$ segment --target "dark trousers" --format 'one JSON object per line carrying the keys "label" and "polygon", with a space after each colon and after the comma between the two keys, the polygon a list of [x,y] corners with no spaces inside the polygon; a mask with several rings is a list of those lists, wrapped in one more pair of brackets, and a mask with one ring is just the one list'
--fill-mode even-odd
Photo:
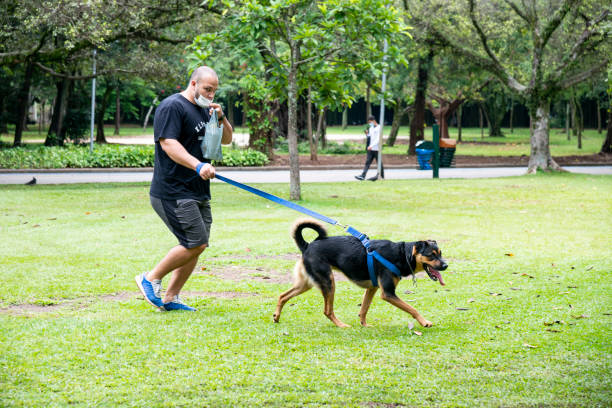
{"label": "dark trousers", "polygon": [[[361,176],[365,178],[367,172],[371,164],[374,159],[378,160],[378,151],[371,150],[367,150],[367,157],[364,169],[361,175]],[[384,166],[381,165],[381,175],[384,179]]]}

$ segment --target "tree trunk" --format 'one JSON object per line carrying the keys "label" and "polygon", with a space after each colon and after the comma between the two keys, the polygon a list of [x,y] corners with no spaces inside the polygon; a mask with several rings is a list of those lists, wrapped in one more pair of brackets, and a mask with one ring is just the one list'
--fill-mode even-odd
{"label": "tree trunk", "polygon": [[611,154],[612,152],[612,108],[611,106],[608,110],[607,130],[606,137],[602,145],[600,152],[603,153]]}
{"label": "tree trunk", "polygon": [[570,124],[570,115],[571,109],[569,101],[566,104],[566,112],[565,129],[568,142],[570,139],[571,141]]}
{"label": "tree trunk", "polygon": [[[232,93],[228,93],[227,100],[227,105],[226,109],[227,113],[227,117],[230,124],[234,127],[235,125],[234,109],[234,105],[232,99]],[[157,96],[156,99],[154,103],[157,101]]]}
{"label": "tree trunk", "polygon": [[70,91],[70,84],[71,80],[64,78],[56,82],[57,95],[56,94],[51,121],[45,142],[45,146],[52,146],[63,145],[65,132],[63,125],[64,119],[65,119]]}
{"label": "tree trunk", "polygon": [[367,124],[367,119],[370,115],[371,117],[371,111],[370,92],[370,86],[368,85],[366,85],[366,122]]}
{"label": "tree trunk", "polygon": [[[153,109],[154,109],[158,101],[158,96],[155,96],[155,97],[151,105],[148,110],[143,123],[143,130],[146,130],[147,125],[148,127],[148,122]],[[228,119],[233,126],[233,115],[232,113],[232,118],[231,120],[228,116]],[[232,108],[227,112],[231,111],[233,112]]]}
{"label": "tree trunk", "polygon": [[342,130],[344,130],[347,128],[348,124],[348,108],[345,106],[342,113]]}
{"label": "tree trunk", "polygon": [[16,127],[15,130],[13,146],[20,146],[22,143],[22,135],[27,119],[29,100],[29,96],[34,65],[32,61],[27,60],[24,76],[24,81],[18,95],[17,103],[18,103]]}
{"label": "tree trunk", "polygon": [[531,151],[527,173],[532,174],[536,173],[538,169],[546,171],[551,170],[563,170],[554,160],[550,154],[549,137],[549,100],[541,100],[531,106],[537,106],[535,116],[534,127],[531,139]]}
{"label": "tree trunk", "polygon": [[460,105],[457,110],[457,130],[458,134],[457,138],[458,142],[461,142],[462,140],[462,105]]}
{"label": "tree trunk", "polygon": [[114,135],[120,135],[121,110],[120,107],[120,86],[118,82],[115,89],[116,91],[115,97],[116,95],[115,103],[116,107],[115,114],[115,124]]}
{"label": "tree trunk", "polygon": [[510,115],[509,122],[510,120],[509,126],[510,124],[510,133],[513,133],[513,125],[514,107],[514,100],[511,100]]}
{"label": "tree trunk", "polygon": [[426,100],[426,95],[430,65],[433,58],[433,53],[430,49],[426,57],[419,58],[418,64],[417,81],[415,95],[413,119],[410,124],[410,135],[408,155],[416,155],[415,146],[417,141],[424,139],[425,112]]}
{"label": "tree trunk", "polygon": [[98,110],[96,114],[96,143],[101,144],[106,144],[107,140],[105,139],[104,128],[104,118],[112,92],[112,88],[107,84],[105,91],[98,106]]}
{"label": "tree trunk", "polygon": [[317,143],[315,139],[313,134],[312,121],[312,105],[311,92],[311,88],[309,85],[308,89],[307,100],[307,127],[308,137],[310,149],[310,160],[315,162],[318,161],[317,152]]}
{"label": "tree trunk", "polygon": [[295,65],[295,61],[299,60],[299,48],[294,44],[292,44],[291,57],[292,60],[288,76],[288,141],[290,165],[290,200],[300,200],[301,196],[300,176],[299,163],[297,124],[297,68]]}
{"label": "tree trunk", "polygon": [[485,138],[484,137],[484,131],[483,110],[481,106],[479,106],[479,123],[481,134],[481,139]]}
{"label": "tree trunk", "polygon": [[402,120],[404,115],[404,109],[401,98],[396,101],[390,133],[386,143],[387,146],[394,146]]}
{"label": "tree trunk", "polygon": [[597,128],[598,134],[601,134],[602,132],[602,124],[601,109],[600,100],[598,99],[596,100],[597,116]]}

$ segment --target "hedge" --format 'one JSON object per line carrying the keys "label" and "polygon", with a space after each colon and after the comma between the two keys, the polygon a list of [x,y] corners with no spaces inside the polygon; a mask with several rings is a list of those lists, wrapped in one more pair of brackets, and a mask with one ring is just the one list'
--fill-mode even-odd
{"label": "hedge", "polygon": [[[0,168],[21,169],[92,168],[135,167],[152,167],[154,163],[154,146],[148,145],[96,145],[92,154],[86,145],[69,145],[62,147],[29,146],[13,148],[0,148]],[[262,166],[270,162],[265,154],[251,149],[224,149],[224,161],[214,164],[221,166]]]}

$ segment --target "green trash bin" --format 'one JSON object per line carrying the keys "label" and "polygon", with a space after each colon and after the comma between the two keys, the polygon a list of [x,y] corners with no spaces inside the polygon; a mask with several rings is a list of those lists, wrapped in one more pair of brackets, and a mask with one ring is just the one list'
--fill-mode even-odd
{"label": "green trash bin", "polygon": [[454,164],[454,156],[456,149],[456,140],[444,138],[440,139],[440,167],[452,167]]}

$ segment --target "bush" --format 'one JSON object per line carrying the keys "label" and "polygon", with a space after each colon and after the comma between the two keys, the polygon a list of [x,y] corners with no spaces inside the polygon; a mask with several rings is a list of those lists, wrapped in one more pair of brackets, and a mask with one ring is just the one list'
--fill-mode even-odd
{"label": "bush", "polygon": [[227,150],[223,152],[223,160],[220,162],[215,162],[214,165],[217,166],[238,167],[243,166],[262,166],[268,163],[269,161],[268,157],[263,153],[249,148],[245,150],[235,149]]}
{"label": "bush", "polygon": [[[86,145],[69,145],[62,147],[27,146],[15,148],[0,148],[0,168],[22,169],[67,168],[102,168],[125,167],[152,167],[154,163],[154,146],[148,145],[96,145],[92,154]],[[249,149],[245,150],[229,149],[224,152],[224,161],[215,165],[230,166],[262,166],[268,163],[268,158],[262,153]]]}

